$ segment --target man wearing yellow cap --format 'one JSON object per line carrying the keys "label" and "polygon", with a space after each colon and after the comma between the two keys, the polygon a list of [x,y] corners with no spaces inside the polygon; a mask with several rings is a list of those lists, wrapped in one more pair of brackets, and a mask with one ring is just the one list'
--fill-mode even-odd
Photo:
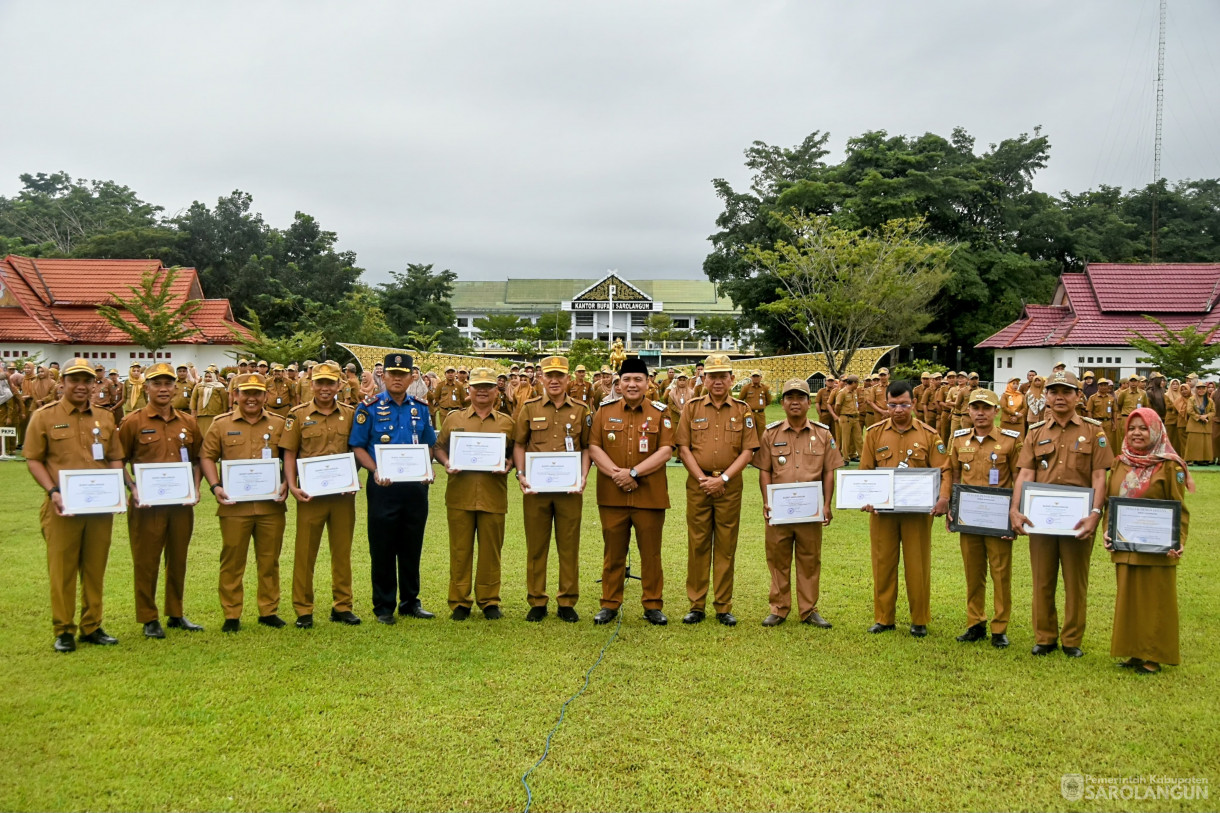
{"label": "man wearing yellow cap", "polygon": [[171,402],[171,408],[184,412],[190,412],[191,397],[196,384],[188,376],[188,368],[185,364],[181,364],[176,367],[176,383],[173,398]]}
{"label": "man wearing yellow cap", "polygon": [[95,376],[87,361],[78,357],[62,372],[65,386],[63,399],[37,410],[31,418],[23,450],[30,474],[47,495],[40,512],[40,522],[46,543],[56,652],[74,651],[76,590],[79,576],[81,595],[80,641],[107,646],[118,642],[102,629],[103,585],[111,539],[113,514],[66,515],[59,487],[60,470],[122,468],[123,454],[111,413],[90,403]]}
{"label": "man wearing yellow cap", "polygon": [[[582,365],[578,365],[575,370],[575,374],[568,384],[568,394],[575,400],[588,406],[591,402],[594,384],[586,379],[586,368]],[[543,389],[547,390],[545,379],[545,369],[546,359],[543,359]],[[566,368],[566,359],[564,359]]]}
{"label": "man wearing yellow cap", "polygon": [[769,389],[762,381],[762,371],[757,369],[752,371],[750,380],[743,385],[740,391],[740,399],[750,406],[752,417],[760,442],[765,422],[765,414],[766,406],[771,403],[772,395]]}
{"label": "man wearing yellow cap", "polygon": [[281,418],[286,418],[290,410],[295,404],[292,384],[286,379],[284,366],[276,362],[271,369],[271,377],[266,383],[266,409]]}
{"label": "man wearing yellow cap", "polygon": [[467,387],[459,383],[456,378],[456,368],[452,365],[447,365],[444,371],[444,379],[436,385],[432,393],[432,405],[434,412],[436,429],[440,429],[449,413],[463,409],[469,404],[469,391]]}

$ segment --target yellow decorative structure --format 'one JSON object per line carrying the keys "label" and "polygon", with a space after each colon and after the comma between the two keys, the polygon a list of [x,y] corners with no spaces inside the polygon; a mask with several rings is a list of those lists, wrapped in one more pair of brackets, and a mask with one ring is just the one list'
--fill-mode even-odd
{"label": "yellow decorative structure", "polygon": [[[806,379],[816,374],[831,375],[823,353],[808,353],[746,359],[733,362],[733,373],[736,380],[748,379],[752,370],[757,369],[762,371],[764,380],[775,385],[793,378]],[[898,346],[881,346],[857,349],[844,374],[854,373],[862,377],[873,372],[882,358]],[[836,356],[836,362],[843,358],[843,354],[841,350]]]}
{"label": "yellow decorative structure", "polygon": [[465,366],[470,369],[476,367],[491,367],[498,372],[508,373],[509,365],[491,358],[440,353],[420,352],[412,349],[362,345],[358,344],[338,343],[355,356],[362,370],[372,370],[374,365],[383,361],[386,355],[394,353],[408,353],[413,357],[414,365],[419,367],[423,372],[434,370],[443,375],[444,367],[451,364],[455,366]]}

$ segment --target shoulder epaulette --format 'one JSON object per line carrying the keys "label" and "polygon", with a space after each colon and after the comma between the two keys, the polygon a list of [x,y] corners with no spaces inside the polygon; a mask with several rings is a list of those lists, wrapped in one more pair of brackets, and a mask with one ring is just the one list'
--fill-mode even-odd
{"label": "shoulder epaulette", "polygon": [[1101,426],[1101,422],[1099,420],[1089,417],[1085,416],[1081,416],[1084,421],[1093,425],[1097,426]]}
{"label": "shoulder epaulette", "polygon": [[599,406],[604,406],[612,403],[618,399],[611,397],[607,397],[600,402]]}
{"label": "shoulder epaulette", "polygon": [[749,404],[745,400],[736,397],[732,397],[732,400],[736,402],[745,406],[749,407]]}
{"label": "shoulder epaulette", "polygon": [[306,408],[310,406],[311,402],[305,402],[307,403],[300,404],[295,406],[290,409],[290,413],[294,413],[303,408]]}
{"label": "shoulder epaulette", "polygon": [[866,431],[870,431],[878,428],[883,426],[887,421],[883,420],[875,423],[867,427]]}
{"label": "shoulder epaulette", "polygon": [[217,420],[231,416],[233,413],[233,409],[224,413],[217,415],[214,420]]}
{"label": "shoulder epaulette", "polygon": [[963,428],[955,431],[953,434],[954,437],[960,437],[968,435],[973,431],[969,428]]}
{"label": "shoulder epaulette", "polygon": [[811,421],[812,425],[818,426],[829,431],[830,431],[830,427],[823,423],[816,421]]}
{"label": "shoulder epaulette", "polygon": [[544,396],[538,395],[534,395],[534,396],[526,399],[525,403],[528,404],[533,402],[542,400]]}
{"label": "shoulder epaulette", "polygon": [[1004,435],[1015,438],[1020,438],[1020,433],[1015,430],[1007,429],[1001,429],[1001,434]]}
{"label": "shoulder epaulette", "polygon": [[768,424],[767,424],[765,428],[770,429],[777,427],[783,423],[783,419],[781,419]]}
{"label": "shoulder epaulette", "polygon": [[651,402],[653,406],[657,409],[662,412],[666,411],[668,407],[663,403],[655,400]]}
{"label": "shoulder epaulette", "polygon": [[1037,428],[1041,426],[1047,422],[1043,420],[1032,424],[1028,425],[1027,430],[1032,430]]}

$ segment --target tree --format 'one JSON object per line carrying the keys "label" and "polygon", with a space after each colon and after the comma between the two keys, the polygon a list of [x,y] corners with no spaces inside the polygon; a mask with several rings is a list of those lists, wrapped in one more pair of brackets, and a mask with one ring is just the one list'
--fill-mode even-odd
{"label": "tree", "polygon": [[398,336],[390,329],[384,313],[379,309],[377,295],[366,285],[359,283],[335,305],[314,302],[310,304],[298,325],[298,329],[322,334],[327,348],[334,348],[341,342],[378,346],[392,346],[398,342]]}
{"label": "tree", "polygon": [[563,342],[570,334],[572,321],[572,316],[570,312],[561,310],[545,313],[540,316],[535,324],[540,336],[543,340]]}
{"label": "tree", "polygon": [[409,264],[405,273],[391,272],[392,281],[378,286],[379,303],[392,330],[401,337],[411,331],[431,333],[440,331],[440,350],[450,353],[460,352],[469,346],[469,341],[463,338],[455,325],[456,317],[451,304],[452,290],[458,275],[449,270],[433,272],[433,264]]}
{"label": "tree", "polygon": [[710,341],[715,342],[737,334],[739,330],[739,324],[734,317],[725,315],[714,315],[697,319],[696,332]]}
{"label": "tree", "polygon": [[440,351],[440,341],[443,331],[436,331],[430,334],[413,331],[408,331],[405,337],[407,346],[410,348],[422,353],[435,353]]}
{"label": "tree", "polygon": [[605,342],[592,339],[575,339],[569,348],[568,354],[570,369],[574,370],[579,365],[585,365],[587,369],[591,371],[599,369],[607,363],[609,358],[609,351]]}
{"label": "tree", "polygon": [[175,295],[172,288],[181,271],[178,267],[145,270],[138,285],[129,285],[130,296],[125,298],[112,292],[108,294],[116,304],[99,306],[96,311],[114,327],[130,337],[135,344],[154,352],[174,342],[181,341],[199,333],[190,318],[202,307],[202,300],[186,299],[174,306]]}
{"label": "tree", "polygon": [[474,327],[479,329],[481,337],[486,340],[504,345],[508,345],[524,336],[524,329],[532,325],[528,319],[520,318],[510,314],[494,314],[486,317],[475,318],[472,323]]}
{"label": "tree", "polygon": [[160,207],[145,203],[129,188],[110,181],[91,181],[75,180],[65,172],[19,175],[24,188],[12,199],[0,198],[0,230],[5,236],[16,237],[29,244],[51,243],[60,256],[68,256],[80,241],[92,236],[130,229],[155,226]]}
{"label": "tree", "polygon": [[230,327],[230,331],[238,343],[238,350],[244,354],[273,363],[288,364],[319,356],[324,340],[323,334],[315,331],[297,331],[288,336],[274,337],[267,335],[263,328],[258,314],[251,309],[247,308],[248,319],[245,323],[251,335],[247,337]]}
{"label": "tree", "polygon": [[885,223],[880,229],[845,229],[834,226],[826,216],[806,216],[795,211],[790,215],[774,215],[794,238],[793,242],[777,241],[772,249],[757,245],[749,247],[747,255],[759,272],[779,281],[778,298],[759,309],[777,317],[804,351],[823,353],[829,370],[838,377],[846,370],[856,350],[874,340],[909,344],[932,319],[929,304],[949,276],[945,266],[953,250],[945,244],[923,241],[925,226],[923,219],[896,220]]}
{"label": "tree", "polygon": [[1147,355],[1139,360],[1148,363],[1170,379],[1184,379],[1192,372],[1204,377],[1214,375],[1220,370],[1212,365],[1220,359],[1220,344],[1208,344],[1220,328],[1215,327],[1205,333],[1200,331],[1196,326],[1189,326],[1179,331],[1172,330],[1162,321],[1152,316],[1144,316],[1158,327],[1157,335],[1150,336],[1136,332],[1128,340],[1129,344]]}
{"label": "tree", "polygon": [[656,343],[667,341],[674,329],[672,318],[665,313],[653,313],[648,316],[643,327],[639,332],[639,336],[642,341]]}

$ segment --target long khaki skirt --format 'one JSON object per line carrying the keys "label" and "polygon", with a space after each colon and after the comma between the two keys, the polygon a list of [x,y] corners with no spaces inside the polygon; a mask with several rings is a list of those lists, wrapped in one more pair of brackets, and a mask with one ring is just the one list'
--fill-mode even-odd
{"label": "long khaki skirt", "polygon": [[1158,663],[1175,665],[1180,662],[1179,641],[1179,618],[1176,587],[1177,567],[1118,564],[1116,566],[1117,590],[1111,649],[1112,657],[1137,658]]}

